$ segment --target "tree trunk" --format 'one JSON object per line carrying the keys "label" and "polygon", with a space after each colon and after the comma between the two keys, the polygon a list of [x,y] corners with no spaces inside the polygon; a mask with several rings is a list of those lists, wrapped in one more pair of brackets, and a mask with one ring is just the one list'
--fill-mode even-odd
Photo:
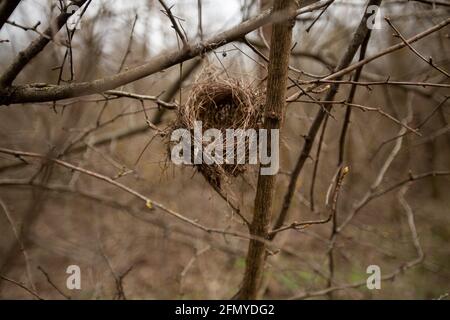
{"label": "tree trunk", "polygon": [[[251,234],[256,238],[250,241],[246,262],[246,268],[241,288],[236,297],[239,299],[256,299],[261,283],[266,255],[266,247],[265,243],[257,239],[267,239],[269,226],[271,221],[272,201],[274,190],[276,175],[263,175],[259,174],[258,183],[254,209],[254,214],[250,229]],[[287,21],[280,23],[275,23],[272,30],[270,56],[267,87],[267,95],[264,118],[264,128],[268,130],[269,142],[271,137],[270,133],[272,129],[280,129],[285,109],[285,99],[287,83],[289,60],[291,45],[293,21]],[[296,9],[296,1],[292,0],[275,0],[273,10],[278,12]],[[271,150],[270,143],[267,143],[268,154],[272,154],[272,152],[279,152],[279,150]]]}

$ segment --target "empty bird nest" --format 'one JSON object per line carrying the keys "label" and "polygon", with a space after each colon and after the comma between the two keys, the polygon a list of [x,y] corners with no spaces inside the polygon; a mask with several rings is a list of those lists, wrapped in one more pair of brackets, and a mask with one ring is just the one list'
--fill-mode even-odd
{"label": "empty bird nest", "polygon": [[[170,128],[172,132],[177,129],[187,129],[191,134],[192,147],[194,143],[194,126],[201,121],[203,133],[209,129],[218,129],[222,135],[223,156],[225,160],[227,151],[226,129],[253,129],[258,130],[261,126],[261,116],[265,97],[263,92],[257,87],[244,80],[222,76],[210,69],[201,73],[201,74],[192,87],[187,102],[177,110],[177,118]],[[221,188],[221,182],[228,181],[232,177],[237,177],[246,171],[248,161],[240,165],[236,159],[231,163],[218,163],[208,164],[203,161],[199,164],[192,162],[205,179],[215,187]],[[237,153],[237,139],[233,139],[233,150],[235,157]],[[245,156],[248,160],[248,141],[245,141]],[[202,141],[203,148],[210,144]],[[193,146],[191,156],[194,157]]]}

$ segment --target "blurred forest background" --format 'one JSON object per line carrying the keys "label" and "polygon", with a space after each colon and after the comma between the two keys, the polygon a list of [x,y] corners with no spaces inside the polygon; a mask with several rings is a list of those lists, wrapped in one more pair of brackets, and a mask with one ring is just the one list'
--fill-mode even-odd
{"label": "blurred forest background", "polygon": [[[268,257],[261,297],[277,299],[302,298],[337,299],[433,299],[446,296],[450,291],[450,116],[448,87],[386,84],[357,86],[354,104],[376,109],[352,108],[343,163],[350,168],[342,187],[334,221],[297,230],[285,230],[274,241],[279,251]],[[156,209],[151,210],[127,193],[108,183],[49,162],[0,154],[0,275],[18,282],[47,299],[228,299],[237,292],[244,272],[248,240],[223,234],[205,232]],[[16,104],[0,107],[0,147],[44,154],[101,174],[132,188],[186,217],[209,227],[246,233],[245,227],[229,206],[192,167],[174,165],[168,160],[167,145],[145,119],[163,130],[175,119],[175,112],[158,106],[154,101],[102,95],[91,95],[54,102]],[[40,54],[27,65],[14,83],[61,83],[89,81],[121,72],[144,62],[165,50],[172,50],[181,44],[158,0],[94,1],[90,3],[74,33],[64,27]],[[365,9],[366,0],[336,0],[306,32],[321,11],[300,15],[295,24],[290,74],[294,79],[310,80],[327,75],[335,68],[348,45]],[[122,91],[155,97],[182,105],[189,96],[190,89],[203,69],[214,65],[223,75],[264,87],[267,63],[245,43],[238,41],[227,44],[204,55],[118,88]],[[299,178],[286,222],[323,219],[327,191],[338,169],[340,146],[339,141],[347,107],[336,103],[323,135],[321,131]],[[166,0],[191,41],[206,38],[254,16],[270,5],[270,1],[244,0]],[[59,1],[27,0],[21,2],[0,32],[0,74],[20,51],[27,47],[59,12]],[[274,217],[280,210],[290,177],[318,106],[303,101],[288,104],[281,137],[281,166],[276,185]],[[448,84],[450,78],[405,48],[366,64],[359,81],[394,81]],[[384,0],[381,11],[407,39],[449,18],[450,5],[397,0]],[[449,25],[414,44],[417,50],[444,70],[450,70]],[[250,220],[257,181],[256,166],[232,183],[241,213]],[[372,31],[366,57],[402,41],[382,18],[381,27]],[[19,285],[0,279],[0,299],[34,298]],[[378,265],[386,279],[379,290],[368,290],[365,284],[368,265]],[[81,269],[81,290],[67,290],[68,265],[78,265]],[[247,35],[249,42],[267,57],[268,53],[263,35],[269,32],[264,27]],[[351,85],[342,84],[335,101],[347,100]],[[298,87],[290,86],[289,95],[299,91]],[[335,231],[343,222],[344,226],[337,236]],[[420,134],[413,133],[407,128],[418,128]],[[318,100],[324,95],[317,91],[314,95]],[[71,47],[67,46],[68,37],[72,36]]]}

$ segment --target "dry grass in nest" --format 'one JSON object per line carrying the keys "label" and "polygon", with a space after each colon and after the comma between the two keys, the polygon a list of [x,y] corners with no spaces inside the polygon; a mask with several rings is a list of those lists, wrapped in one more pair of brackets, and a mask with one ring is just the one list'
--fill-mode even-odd
{"label": "dry grass in nest", "polygon": [[[173,130],[181,128],[189,129],[192,134],[195,121],[202,121],[203,132],[212,128],[220,130],[222,133],[224,145],[223,155],[226,155],[226,148],[225,129],[256,129],[260,128],[261,122],[261,113],[264,102],[264,94],[260,90],[242,80],[218,77],[209,73],[204,73],[193,86],[189,94],[189,97],[185,105],[178,110],[177,118],[171,129]],[[208,165],[204,163],[195,166],[204,175],[207,181],[220,188],[223,181],[228,182],[230,177],[236,177],[246,171],[246,164],[234,164],[216,164]],[[246,158],[248,158],[248,144],[246,141]],[[234,144],[235,150],[234,154],[236,155],[237,142],[235,140]]]}

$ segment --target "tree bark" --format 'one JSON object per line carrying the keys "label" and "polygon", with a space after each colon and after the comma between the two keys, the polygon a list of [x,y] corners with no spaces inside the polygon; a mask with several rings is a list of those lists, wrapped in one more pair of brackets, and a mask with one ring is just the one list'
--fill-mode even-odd
{"label": "tree bark", "polygon": [[[260,175],[258,179],[257,191],[255,201],[253,220],[250,227],[250,233],[256,238],[250,241],[246,262],[246,268],[241,288],[236,297],[239,299],[256,299],[261,283],[266,256],[266,244],[258,239],[268,238],[268,229],[271,221],[272,201],[274,190],[276,175]],[[280,130],[285,109],[285,101],[288,73],[289,60],[291,45],[293,20],[273,24],[272,30],[269,68],[268,72],[267,93],[264,118],[264,128],[268,130],[269,142],[272,129]],[[273,11],[295,11],[297,5],[295,0],[276,0],[273,7]],[[272,154],[272,152],[279,152],[279,150],[271,150],[270,143],[267,143],[268,154]]]}

